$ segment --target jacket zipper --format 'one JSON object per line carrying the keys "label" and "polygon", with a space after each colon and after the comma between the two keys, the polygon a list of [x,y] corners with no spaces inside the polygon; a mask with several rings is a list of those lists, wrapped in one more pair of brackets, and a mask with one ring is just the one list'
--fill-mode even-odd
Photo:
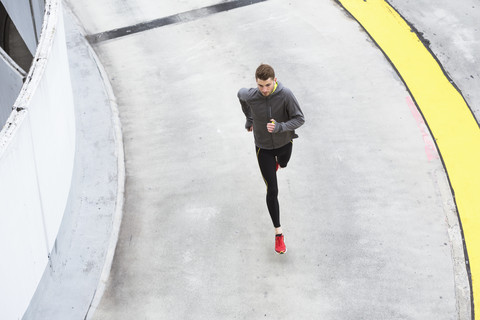
{"label": "jacket zipper", "polygon": [[[267,120],[269,123],[271,118],[272,119],[273,119],[272,114],[272,108],[270,103],[270,99],[269,99],[270,97],[265,98],[267,99],[267,103],[269,112],[269,117]],[[270,133],[271,137],[272,144],[272,148],[274,148],[275,149],[273,133]]]}

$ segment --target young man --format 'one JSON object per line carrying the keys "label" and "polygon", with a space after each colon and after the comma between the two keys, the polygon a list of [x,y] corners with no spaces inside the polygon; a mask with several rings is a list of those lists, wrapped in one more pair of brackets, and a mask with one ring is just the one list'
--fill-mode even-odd
{"label": "young man", "polygon": [[279,167],[285,168],[291,156],[293,141],[297,136],[294,131],[304,123],[304,116],[295,97],[290,90],[277,81],[273,67],[263,63],[257,69],[255,75],[257,87],[248,89],[244,88],[240,89],[237,95],[246,118],[245,128],[249,131],[253,131],[256,148],[256,153],[261,173],[267,188],[266,202],[275,230],[275,251],[280,254],[286,253],[286,248],[280,222],[277,179],[276,172]]}

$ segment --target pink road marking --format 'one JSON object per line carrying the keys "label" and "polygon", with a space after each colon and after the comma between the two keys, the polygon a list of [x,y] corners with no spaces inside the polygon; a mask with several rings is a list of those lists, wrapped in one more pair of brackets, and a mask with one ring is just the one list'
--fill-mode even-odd
{"label": "pink road marking", "polygon": [[418,110],[411,97],[407,95],[406,100],[410,110],[417,123],[423,138],[425,146],[425,151],[427,156],[428,162],[439,158],[436,146],[422,116]]}

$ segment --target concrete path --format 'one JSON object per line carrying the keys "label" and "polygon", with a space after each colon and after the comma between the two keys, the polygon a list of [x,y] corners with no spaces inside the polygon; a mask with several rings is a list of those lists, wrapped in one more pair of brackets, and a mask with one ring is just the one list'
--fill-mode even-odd
{"label": "concrete path", "polygon": [[[94,319],[409,319],[468,319],[469,295],[463,295],[462,268],[454,261],[461,245],[452,198],[440,157],[426,155],[422,129],[408,103],[409,93],[381,52],[358,26],[335,2],[271,0],[213,14],[205,9],[205,16],[95,43],[94,47],[110,78],[119,105],[125,148],[126,181],[123,220],[110,278],[101,302],[93,305],[88,317]],[[273,250],[273,230],[264,201],[265,188],[256,163],[252,136],[243,129],[244,118],[235,94],[240,87],[255,86],[253,72],[260,62],[272,63],[280,81],[295,93],[306,116],[306,124],[298,130],[300,137],[294,144],[293,156],[288,168],[279,172],[281,215],[289,252],[279,257]],[[124,27],[219,3],[212,1],[90,1],[68,2],[90,36],[98,35],[113,28]]]}

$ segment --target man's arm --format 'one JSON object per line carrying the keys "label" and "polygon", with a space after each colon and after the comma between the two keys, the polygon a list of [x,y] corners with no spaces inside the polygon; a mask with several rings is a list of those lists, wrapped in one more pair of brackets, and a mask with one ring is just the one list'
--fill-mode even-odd
{"label": "man's arm", "polygon": [[248,89],[244,88],[240,89],[237,95],[238,98],[242,108],[243,113],[245,114],[246,118],[245,128],[249,131],[252,131],[253,127],[253,118],[251,114],[251,109],[247,102],[245,100],[248,94]]}
{"label": "man's arm", "polygon": [[275,133],[287,131],[293,131],[303,125],[305,121],[303,113],[300,107],[298,102],[295,97],[291,91],[287,89],[288,91],[286,99],[286,108],[289,116],[289,120],[280,123],[278,122],[275,123],[275,127],[273,131]]}

